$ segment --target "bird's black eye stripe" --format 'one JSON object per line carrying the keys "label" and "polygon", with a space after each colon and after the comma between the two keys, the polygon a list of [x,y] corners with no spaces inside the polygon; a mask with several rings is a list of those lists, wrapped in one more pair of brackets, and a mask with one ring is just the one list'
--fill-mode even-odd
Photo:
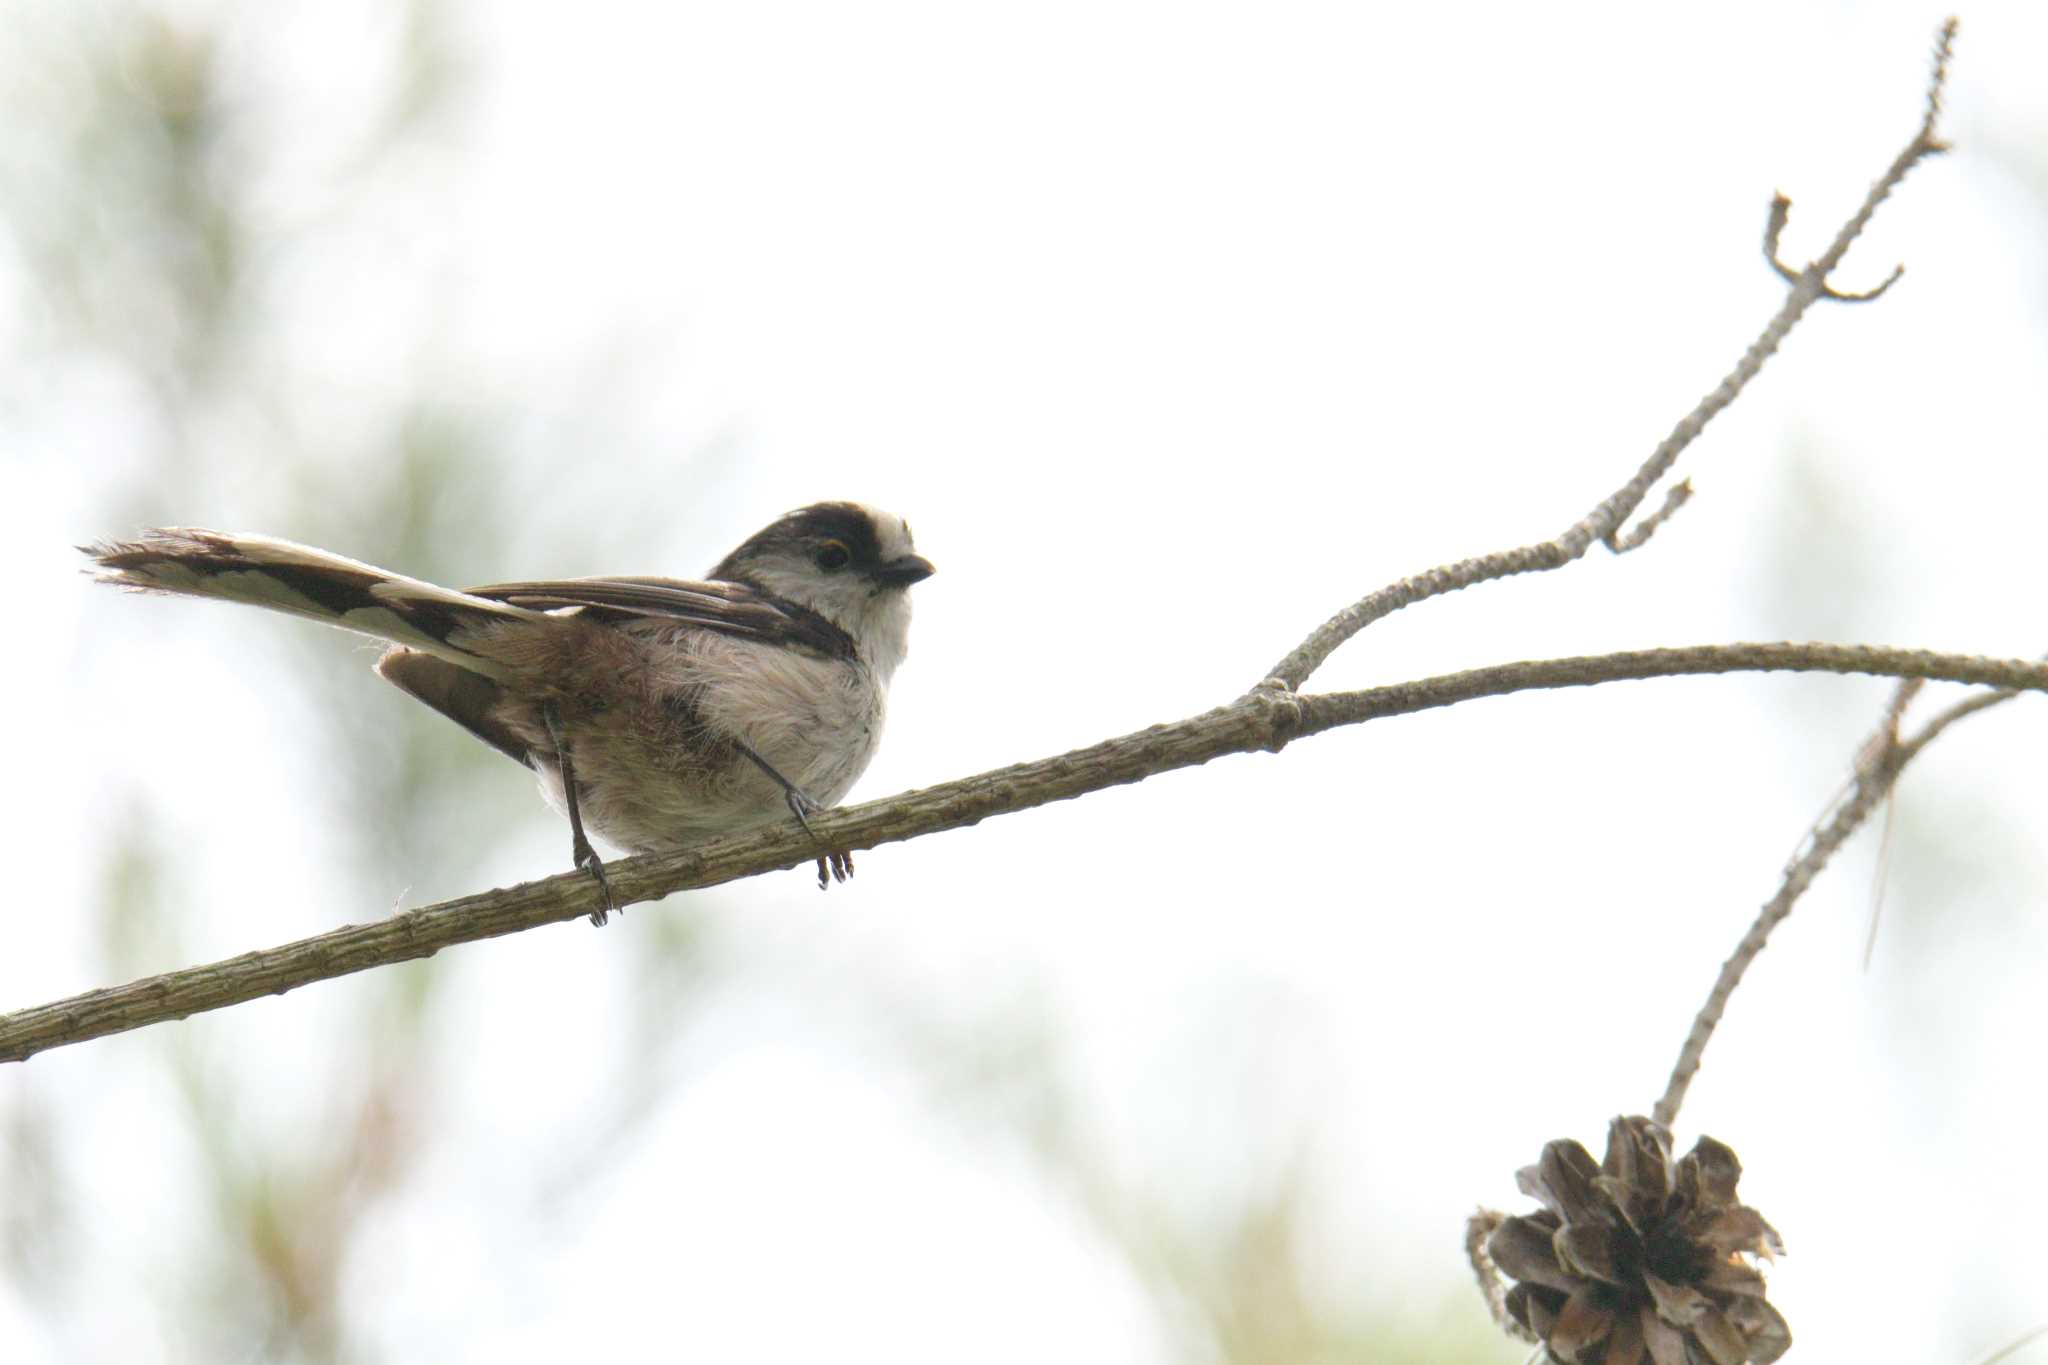
{"label": "bird's black eye stripe", "polygon": [[813,561],[820,570],[827,572],[833,572],[844,569],[850,562],[851,554],[847,546],[838,540],[827,540],[814,552]]}

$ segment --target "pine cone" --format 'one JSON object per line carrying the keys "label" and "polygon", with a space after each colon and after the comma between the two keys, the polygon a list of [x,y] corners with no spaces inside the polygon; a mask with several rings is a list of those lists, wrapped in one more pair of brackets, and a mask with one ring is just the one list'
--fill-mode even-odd
{"label": "pine cone", "polygon": [[1498,1269],[1515,1281],[1504,1303],[1512,1319],[1545,1345],[1550,1361],[1571,1365],[1769,1365],[1790,1349],[1790,1329],[1765,1298],[1765,1280],[1753,1261],[1783,1252],[1779,1236],[1756,1211],[1735,1201],[1741,1166],[1731,1149],[1705,1136],[1674,1166],[1668,1132],[1645,1117],[1622,1117],[1611,1123],[1605,1162],[1596,1166],[1584,1146],[1570,1139],[1547,1143],[1538,1164],[1518,1172],[1519,1188],[1545,1205],[1541,1213],[1504,1219],[1488,1239],[1487,1250]]}

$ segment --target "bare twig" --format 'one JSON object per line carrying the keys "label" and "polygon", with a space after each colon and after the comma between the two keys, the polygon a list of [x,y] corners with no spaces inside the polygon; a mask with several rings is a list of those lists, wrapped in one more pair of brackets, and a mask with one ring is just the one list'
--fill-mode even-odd
{"label": "bare twig", "polygon": [[2003,690],[1981,693],[1961,700],[1939,713],[1909,740],[1901,746],[1911,754],[1916,754],[1955,722],[2008,700],[2017,695],[2015,690]]}
{"label": "bare twig", "polygon": [[1840,847],[1892,791],[1905,765],[1957,721],[2019,695],[2011,689],[1980,693],[1957,702],[1936,715],[1908,740],[1898,739],[1902,709],[1917,688],[1911,680],[1896,690],[1877,729],[1859,752],[1855,774],[1831,816],[1816,825],[1784,873],[1779,890],[1765,905],[1723,966],[1686,1039],[1653,1115],[1658,1123],[1671,1127],[1707,1046],[1736,988],[1776,927]]}
{"label": "bare twig", "polygon": [[[1020,764],[861,806],[815,813],[810,819],[817,839],[849,853],[958,827],[1240,753],[1277,750],[1293,739],[1371,720],[1523,691],[1677,675],[1776,670],[1909,676],[2048,692],[2048,663],[1857,646],[1738,643],[1508,664],[1355,692],[1297,697],[1260,691],[1195,717],[1154,727],[1055,757]],[[274,948],[0,1015],[0,1061],[20,1060],[49,1048],[176,1019],[471,942],[588,915],[596,903],[596,887],[580,870],[534,883],[468,896]],[[813,836],[792,824],[711,841],[683,852],[623,859],[607,864],[614,902],[623,906],[810,862],[816,857]]]}
{"label": "bare twig", "polygon": [[1693,490],[1689,479],[1679,481],[1668,490],[1664,502],[1657,511],[1644,518],[1626,533],[1608,538],[1609,547],[1617,555],[1632,551],[1646,543],[1659,527],[1679,511],[1691,498]]}
{"label": "bare twig", "polygon": [[1765,258],[1779,276],[1789,285],[1797,285],[1801,273],[1782,262],[1780,245],[1783,232],[1789,221],[1791,199],[1781,192],[1776,192],[1768,211],[1763,244]]}
{"label": "bare twig", "polygon": [[[1792,201],[1781,192],[1775,195],[1767,215],[1763,254],[1775,273],[1789,284],[1797,287],[1805,272],[1793,269],[1782,260],[1780,245],[1783,231],[1788,223]],[[1855,303],[1874,301],[1888,291],[1906,272],[1902,262],[1880,284],[1869,290],[1850,292],[1839,291],[1823,282],[1821,296],[1832,301]]]}
{"label": "bare twig", "polygon": [[1581,558],[1597,540],[1617,552],[1640,545],[1676,508],[1671,501],[1645,525],[1623,537],[1621,527],[1713,417],[1732,403],[1812,305],[1823,298],[1854,302],[1857,296],[1832,291],[1826,282],[1877,210],[1920,160],[1947,149],[1934,131],[1956,30],[1953,17],[1940,30],[1923,120],[1914,137],[1895,158],[1821,256],[1801,271],[1792,272],[1777,260],[1776,247],[1791,202],[1779,194],[1772,204],[1766,254],[1791,287],[1785,302],[1727,376],[1678,423],[1631,478],[1580,520],[1554,539],[1444,565],[1385,586],[1334,615],[1268,671],[1258,686],[1266,691],[1297,691],[1334,650],[1372,623],[1411,604],[1491,580],[1560,568]]}
{"label": "bare twig", "polygon": [[1954,42],[1959,30],[1959,19],[1951,14],[1937,32],[1933,69],[1930,77],[1920,134],[1922,139],[1936,144],[1935,150],[1946,150],[1946,145],[1938,142],[1934,132],[1941,112],[1949,64],[1952,60]]}
{"label": "bare twig", "polygon": [[[1297,735],[1311,735],[1352,723],[1450,705],[1482,697],[1549,688],[1583,686],[1619,681],[1744,671],[1813,671],[1954,681],[2031,690],[2048,665],[2041,660],[2003,660],[1883,647],[1780,643],[1752,643],[1660,649],[1498,665],[1407,683],[1385,685],[1355,692],[1300,696]],[[1924,731],[1899,747],[1910,756],[1934,736]],[[1991,703],[1988,696],[1969,699],[1977,710]]]}

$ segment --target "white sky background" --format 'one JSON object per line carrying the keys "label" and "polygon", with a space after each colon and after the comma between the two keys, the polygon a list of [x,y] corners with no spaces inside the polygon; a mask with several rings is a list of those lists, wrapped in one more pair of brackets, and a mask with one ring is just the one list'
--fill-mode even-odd
{"label": "white sky background", "polygon": [[[1770,192],[1794,197],[1788,257],[1814,255],[1916,123],[1936,10],[1912,5],[1215,7],[1091,5],[476,5],[461,150],[277,295],[304,317],[288,400],[343,429],[362,400],[400,387],[432,327],[452,401],[509,409],[548,443],[525,516],[587,515],[587,558],[519,573],[695,572],[789,505],[848,495],[903,511],[936,564],[865,799],[1089,742],[1233,698],[1332,609],[1408,571],[1556,533],[1614,487],[1747,346],[1783,293],[1756,253]],[[903,1069],[820,1025],[840,1000],[880,995],[941,1029],[978,1027],[1010,1000],[1053,1018],[1105,1158],[1138,1188],[1186,1205],[1301,1127],[1326,1197],[1308,1258],[1334,1302],[1431,1304],[1460,1280],[1462,1220],[1476,1202],[1521,1209],[1511,1177],[1545,1142],[1649,1106],[1706,987],[1874,721],[1887,688],[1874,680],[1724,677],[1521,697],[1363,727],[865,856],[857,882],[820,898],[801,873],[458,951],[464,1093],[443,1098],[460,1152],[352,1270],[365,1335],[402,1358],[544,1360],[663,1340],[702,1359],[1159,1360],[1168,1349],[1117,1260],[1022,1162],[936,1119]],[[1881,304],[1816,309],[1758,384],[1681,462],[1699,496],[1647,551],[1423,605],[1355,639],[1314,680],[1333,690],[1517,658],[1738,639],[1844,639],[2027,656],[2048,647],[2038,606],[2043,472],[2048,9],[2019,0],[1967,9],[1945,127],[1957,151],[1918,170],[1849,260],[1845,288],[1910,271]],[[1875,967],[1859,970],[1878,840],[1864,834],[1800,907],[1733,1004],[1680,1122],[1741,1152],[1745,1189],[1791,1246],[1773,1281],[1803,1360],[1970,1361],[2040,1321],[2044,1000],[2042,708],[2023,700],[1959,727],[1905,779]],[[180,966],[379,912],[294,889],[322,855],[317,758],[292,747],[292,710],[237,653],[284,622],[87,591],[72,552],[129,466],[117,404],[80,409],[0,461],[20,640],[52,647],[0,684],[18,733],[1,844],[14,881],[0,1007],[98,986],[70,908],[92,885],[103,772],[156,772],[194,857]],[[706,1025],[663,1109],[544,1227],[505,1212],[534,1153],[558,1149],[604,1086],[607,989],[655,917],[700,915],[763,967]],[[312,4],[250,11],[241,58],[317,169],[322,101],[368,82],[357,18]],[[132,1159],[174,1103],[137,1078],[135,1040],[107,1040],[38,1058],[34,1082],[92,1114],[112,1209],[182,1210]],[[353,986],[341,982],[188,1025],[293,1085]],[[538,805],[492,863],[496,883],[560,871],[566,839]],[[0,1360],[37,1360],[36,1317],[0,1286]],[[280,219],[327,193],[313,169],[270,187]],[[261,491],[180,514],[241,527]],[[613,442],[672,451],[670,478],[612,455]],[[130,1354],[149,1327],[107,1314],[108,1355]],[[413,286],[453,279],[458,307],[431,317]],[[390,899],[459,893],[391,868]],[[664,558],[614,564],[606,544],[627,538]],[[591,417],[594,375],[631,406]]]}

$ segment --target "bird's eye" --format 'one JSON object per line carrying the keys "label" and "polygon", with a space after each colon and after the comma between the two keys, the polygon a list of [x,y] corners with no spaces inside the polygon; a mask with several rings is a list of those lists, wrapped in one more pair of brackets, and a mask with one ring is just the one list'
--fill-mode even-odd
{"label": "bird's eye", "polygon": [[851,560],[850,550],[843,544],[835,539],[824,543],[814,554],[814,563],[821,570],[827,572],[835,572],[845,568]]}

